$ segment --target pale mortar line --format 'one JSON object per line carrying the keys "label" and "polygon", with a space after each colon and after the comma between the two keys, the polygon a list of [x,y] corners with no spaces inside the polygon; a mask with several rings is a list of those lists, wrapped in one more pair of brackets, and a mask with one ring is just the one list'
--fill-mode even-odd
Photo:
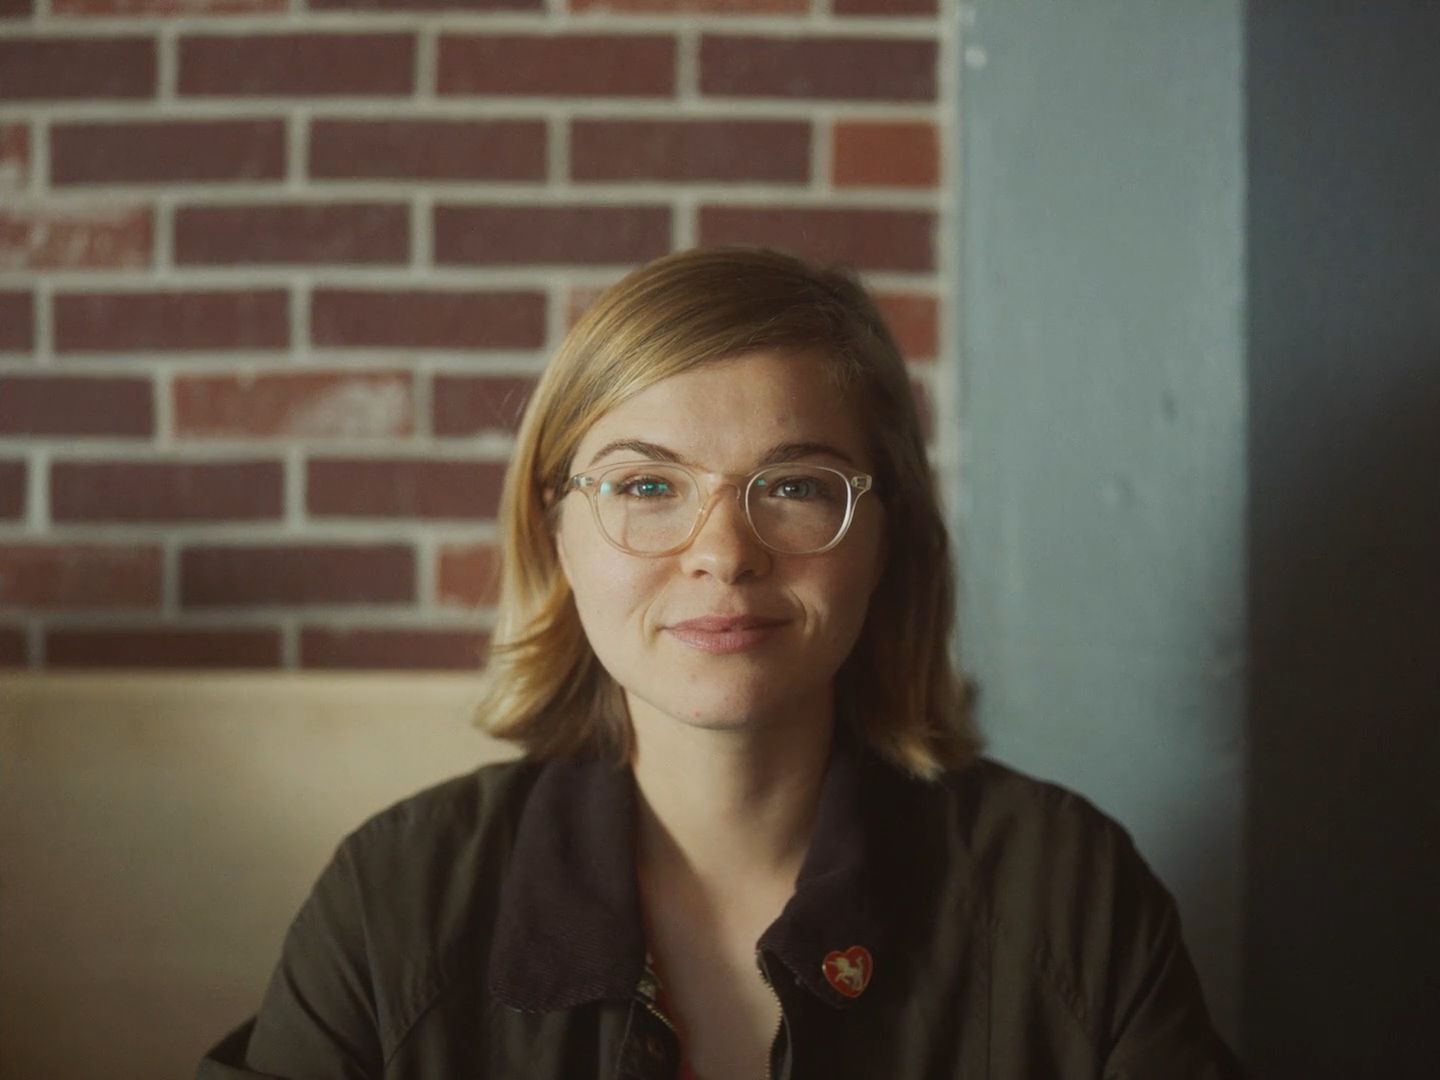
{"label": "pale mortar line", "polygon": [[172,372],[163,366],[153,366],[148,369],[151,376],[153,399],[153,412],[155,427],[151,442],[153,448],[162,453],[171,453],[175,450],[172,381]]}
{"label": "pale mortar line", "polygon": [[[560,179],[551,186],[461,183],[441,185],[430,182],[401,185],[372,182],[339,182],[299,192],[275,187],[210,189],[194,185],[166,185],[161,192],[121,188],[98,188],[35,200],[17,200],[18,205],[61,209],[114,211],[113,199],[124,198],[136,207],[150,206],[150,198],[188,206],[269,208],[299,205],[322,207],[339,202],[372,202],[382,205],[402,205],[406,199],[422,198],[457,206],[543,208],[553,205],[556,193],[563,193],[569,203],[615,206],[640,206],[682,195],[697,198],[751,204],[766,202],[798,206],[814,201],[814,192],[804,184],[767,181],[670,181],[576,182]],[[845,191],[839,206],[920,209],[936,207],[942,195],[935,189],[871,188]],[[294,263],[248,263],[241,265],[186,265],[187,277],[193,272],[294,268]],[[383,269],[387,264],[357,267],[337,262],[336,269]],[[86,271],[53,270],[54,274],[80,274]],[[303,264],[322,268],[331,264]]]}
{"label": "pale mortar line", "polygon": [[433,538],[425,531],[417,531],[414,536],[416,601],[411,605],[411,612],[430,618],[440,610],[436,602],[438,587],[438,550]]}
{"label": "pale mortar line", "polygon": [[306,488],[304,468],[307,448],[293,444],[283,448],[284,490],[283,512],[279,531],[288,538],[303,535],[306,530],[306,515],[305,510]]}
{"label": "pale mortar line", "polygon": [[963,283],[958,265],[961,230],[959,136],[963,105],[961,56],[963,52],[967,4],[954,5],[946,0],[940,6],[936,119],[942,198],[937,220],[936,265],[939,323],[937,369],[931,381],[935,416],[934,455],[941,482],[942,509],[952,530],[958,532],[964,477],[964,385],[958,321]]}
{"label": "pale mortar line", "polygon": [[[543,368],[546,357],[544,346],[525,351],[497,350],[483,352],[470,349],[412,349],[404,347],[371,347],[364,349],[339,349],[327,346],[298,356],[290,353],[249,354],[245,353],[225,354],[223,363],[217,363],[217,353],[197,350],[156,359],[153,353],[69,354],[46,372],[91,376],[119,376],[142,377],[154,371],[167,370],[177,377],[252,377],[295,374],[301,370],[328,369],[344,374],[375,374],[407,369],[408,363],[422,360],[440,364],[453,364],[465,372],[487,375],[533,375]],[[35,372],[35,361],[22,356],[0,359],[0,369],[13,375]],[[87,438],[87,443],[102,441]]]}
{"label": "pale mortar line", "polygon": [[26,191],[30,197],[37,200],[41,199],[50,185],[50,132],[51,120],[47,117],[36,117],[30,125],[30,153],[29,168],[30,174],[22,190]]}
{"label": "pale mortar line", "polygon": [[701,25],[688,20],[686,26],[676,34],[676,52],[675,97],[682,102],[692,102],[700,99],[700,53]]}
{"label": "pale mortar line", "polygon": [[698,199],[682,196],[675,199],[672,215],[672,247],[676,250],[684,250],[696,246],[699,231],[698,216]]}
{"label": "pale mortar line", "polygon": [[[283,183],[283,190],[287,196],[292,196],[304,190],[306,186],[308,165],[308,149],[311,121],[311,110],[302,104],[290,108],[284,119],[285,129],[286,168]],[[253,184],[244,187],[257,193],[272,194],[277,190],[273,180],[269,185]],[[233,186],[226,184],[226,192],[242,188],[239,184]]]}
{"label": "pale mortar line", "polygon": [[418,28],[415,50],[415,91],[412,101],[418,104],[427,104],[435,99],[438,87],[438,61],[440,28],[432,23],[422,23]]}
{"label": "pale mortar line", "polygon": [[156,196],[152,212],[152,242],[153,246],[151,272],[147,277],[161,278],[168,272],[174,269],[173,256],[174,236],[175,200],[168,192],[161,192]]}
{"label": "pale mortar line", "polygon": [[23,523],[26,532],[37,534],[46,534],[51,526],[49,510],[50,502],[50,468],[52,457],[48,447],[28,445],[29,476],[26,511]]}
{"label": "pale mortar line", "polygon": [[155,35],[156,47],[156,95],[153,102],[162,107],[167,106],[178,97],[178,85],[179,57],[178,32],[172,22],[158,24]]}
{"label": "pale mortar line", "polygon": [[572,187],[571,172],[570,133],[572,118],[568,110],[556,108],[546,118],[546,187],[552,190],[568,190]]}
{"label": "pale mortar line", "polygon": [[[0,287],[61,284],[64,292],[113,291],[141,294],[181,291],[267,291],[282,287],[272,276],[258,282],[244,272],[207,271],[188,267],[138,279],[77,273],[73,276],[48,276],[40,280],[18,273],[0,275]],[[443,292],[545,290],[556,273],[570,268],[562,264],[542,266],[433,266],[425,280],[425,291]],[[315,267],[327,287],[406,291],[417,287],[409,267],[390,268],[384,273],[357,268]],[[599,278],[616,277],[636,267],[634,262],[595,264],[585,268]],[[931,276],[931,271],[870,270],[867,274],[881,274],[911,281]],[[153,356],[156,350],[116,350],[89,358]],[[215,355],[218,350],[164,350],[167,356]],[[477,353],[501,352],[519,354],[534,351],[525,349],[470,349]],[[286,353],[287,349],[261,350],[247,350],[251,355],[270,356]],[[225,351],[225,356],[240,358],[246,350]],[[742,203],[717,200],[730,206]],[[367,347],[355,347],[356,356]],[[812,207],[825,210],[829,204]],[[342,355],[352,355],[347,346]]]}
{"label": "pale mortar line", "polygon": [[433,262],[434,206],[434,196],[426,192],[417,192],[410,201],[409,218],[411,254],[410,267],[413,277],[422,280],[428,277]]}
{"label": "pale mortar line", "polygon": [[51,119],[79,122],[139,122],[155,120],[209,120],[275,118],[300,105],[339,119],[368,119],[392,113],[407,118],[475,118],[542,119],[558,106],[576,115],[601,117],[641,115],[647,110],[659,117],[715,116],[730,119],[779,119],[822,106],[845,109],[847,115],[889,117],[912,113],[916,118],[932,115],[938,102],[906,99],[856,100],[821,97],[750,97],[712,95],[683,99],[668,95],[637,96],[441,95],[420,104],[403,95],[272,98],[263,96],[185,97],[166,103],[162,113],[151,103],[90,101],[61,106],[51,103],[10,103],[0,111],[0,120]]}
{"label": "pale mortar line", "polygon": [[558,348],[568,330],[568,314],[570,293],[577,286],[573,276],[567,272],[555,274],[550,283],[547,295],[545,345],[543,352],[548,355]]}
{"label": "pale mortar line", "polygon": [[166,535],[161,538],[162,563],[160,617],[163,621],[173,619],[180,614],[180,553],[181,543],[167,528]]}
{"label": "pale mortar line", "polygon": [[811,177],[811,190],[821,196],[834,196],[834,190],[831,174],[834,140],[834,128],[840,119],[834,111],[817,109],[812,115]]}
{"label": "pale mortar line", "polygon": [[288,294],[288,312],[290,328],[290,348],[286,351],[289,363],[293,366],[297,355],[308,350],[311,339],[310,308],[313,289],[313,280],[309,275],[301,274],[294,276],[289,283]]}
{"label": "pale mortar line", "polygon": [[53,285],[48,276],[42,275],[34,279],[34,350],[35,364],[40,367],[51,367],[55,359],[53,317]]}

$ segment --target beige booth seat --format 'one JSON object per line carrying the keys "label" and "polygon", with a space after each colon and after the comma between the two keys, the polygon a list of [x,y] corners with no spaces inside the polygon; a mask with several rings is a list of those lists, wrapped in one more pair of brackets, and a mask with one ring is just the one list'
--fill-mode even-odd
{"label": "beige booth seat", "polygon": [[470,726],[476,679],[469,675],[119,674],[0,674],[0,1076],[22,1080],[161,1080],[191,1076],[202,1050],[255,1008],[289,921],[339,839],[371,813],[427,784],[514,753]]}

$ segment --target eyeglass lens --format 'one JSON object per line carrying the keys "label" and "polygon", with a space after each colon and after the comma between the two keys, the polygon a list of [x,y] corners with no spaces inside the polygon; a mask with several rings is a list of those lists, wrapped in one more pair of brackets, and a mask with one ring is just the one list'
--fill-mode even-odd
{"label": "eyeglass lens", "polygon": [[[659,463],[626,464],[600,473],[593,498],[602,529],[619,546],[640,553],[658,553],[680,546],[690,534],[706,497],[693,476],[684,469]],[[781,552],[801,554],[817,551],[831,544],[845,526],[851,494],[844,474],[819,466],[781,465],[760,472],[746,491],[746,509],[755,532],[763,543]]]}

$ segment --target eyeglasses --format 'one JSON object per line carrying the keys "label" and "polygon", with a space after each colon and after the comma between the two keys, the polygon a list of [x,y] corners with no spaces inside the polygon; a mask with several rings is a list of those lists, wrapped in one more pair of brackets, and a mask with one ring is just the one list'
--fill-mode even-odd
{"label": "eyeglasses", "polygon": [[631,555],[653,557],[675,554],[689,546],[699,532],[723,486],[733,487],[756,539],[773,552],[796,555],[817,554],[834,548],[844,537],[852,521],[858,499],[873,486],[869,474],[849,474],[829,467],[792,463],[767,466],[745,477],[703,474],[711,483],[707,490],[699,475],[685,466],[655,461],[631,461],[608,466],[596,472],[572,475],[561,494],[574,490],[586,494],[602,536],[614,547]]}

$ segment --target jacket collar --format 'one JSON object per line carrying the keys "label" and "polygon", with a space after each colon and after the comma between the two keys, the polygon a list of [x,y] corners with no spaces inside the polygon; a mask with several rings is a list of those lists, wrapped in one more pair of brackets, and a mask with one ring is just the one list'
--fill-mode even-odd
{"label": "jacket collar", "polygon": [[[645,969],[646,952],[635,865],[636,794],[631,770],[592,759],[547,762],[540,770],[517,827],[509,872],[502,886],[489,970],[491,990],[500,1003],[526,1011],[550,1011],[602,1000],[626,1000],[633,996]],[[841,1009],[853,1002],[831,986],[822,967],[828,953],[862,945],[882,969],[899,915],[894,904],[907,892],[899,879],[909,861],[896,841],[915,832],[915,820],[905,827],[906,807],[925,785],[905,777],[861,749],[854,738],[837,733],[820,794],[814,833],[790,902],[760,939],[759,947],[785,964],[799,983],[824,1002]]]}

